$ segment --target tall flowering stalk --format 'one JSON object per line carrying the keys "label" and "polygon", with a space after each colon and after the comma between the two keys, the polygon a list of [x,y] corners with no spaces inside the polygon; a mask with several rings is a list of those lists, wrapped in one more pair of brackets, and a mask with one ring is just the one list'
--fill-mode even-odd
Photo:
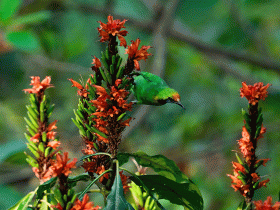
{"label": "tall flowering stalk", "polygon": [[256,154],[257,145],[258,141],[262,138],[266,130],[263,126],[263,117],[261,112],[261,108],[258,107],[259,100],[264,100],[267,96],[267,89],[271,84],[267,84],[265,87],[262,82],[254,84],[254,86],[248,85],[244,81],[242,84],[242,88],[240,88],[240,97],[246,97],[249,103],[248,109],[248,113],[243,110],[242,113],[244,117],[244,122],[245,124],[242,129],[242,138],[238,142],[239,148],[243,156],[244,160],[242,161],[236,153],[238,162],[233,162],[234,171],[234,175],[228,175],[232,180],[232,186],[235,190],[240,192],[244,197],[247,204],[250,204],[256,190],[266,185],[270,181],[267,179],[262,181],[257,171],[257,170],[261,165],[265,166],[269,159],[259,159]]}
{"label": "tall flowering stalk", "polygon": [[[121,135],[126,126],[128,126],[132,117],[127,117],[132,108],[132,102],[128,102],[127,99],[130,94],[132,80],[130,74],[135,70],[141,70],[138,61],[147,59],[148,55],[147,51],[151,46],[143,46],[138,50],[140,39],[133,41],[126,51],[129,57],[125,65],[122,65],[122,59],[118,52],[118,46],[127,47],[127,43],[124,37],[129,33],[124,29],[126,20],[114,20],[112,16],[108,16],[108,21],[106,24],[99,21],[100,25],[98,29],[99,36],[101,37],[100,42],[107,42],[108,46],[102,54],[101,61],[94,56],[92,68],[93,72],[85,84],[81,84],[71,79],[73,86],[78,88],[78,95],[82,97],[79,100],[78,109],[75,111],[76,119],[72,119],[79,129],[82,138],[85,146],[82,152],[88,156],[84,159],[83,167],[93,178],[95,173],[98,175],[111,168],[114,168],[112,161],[116,156],[118,151],[118,147],[121,142]],[[112,184],[112,180],[115,176],[115,169],[109,174],[105,174],[100,180],[109,190]],[[121,176],[125,181],[125,176],[121,174]],[[120,42],[118,45],[118,39]],[[110,181],[108,182],[110,176]]]}
{"label": "tall flowering stalk", "polygon": [[34,76],[31,81],[32,88],[28,89],[24,89],[25,92],[30,93],[30,105],[26,106],[28,111],[27,113],[29,119],[24,118],[27,124],[27,129],[30,134],[25,134],[26,138],[28,142],[27,146],[34,156],[34,157],[27,154],[27,162],[31,165],[33,170],[35,174],[39,179],[41,183],[42,183],[48,180],[52,177],[53,171],[51,165],[55,155],[58,151],[57,147],[61,144],[55,136],[57,134],[53,130],[57,128],[56,126],[57,120],[49,124],[49,118],[53,111],[54,105],[50,106],[48,101],[44,93],[47,88],[54,87],[50,84],[51,80],[51,76],[47,76],[44,80],[40,81],[40,77]]}
{"label": "tall flowering stalk", "polygon": [[[43,186],[45,182],[50,181],[54,185],[57,179],[58,180],[58,184],[53,192],[54,196],[51,202],[54,208],[61,210],[71,209],[72,210],[84,208],[77,208],[82,205],[94,208],[92,204],[88,202],[88,197],[85,196],[85,201],[81,205],[76,198],[74,191],[69,184],[68,176],[71,172],[71,169],[75,167],[77,161],[76,157],[70,164],[67,151],[63,155],[59,154],[61,152],[59,147],[61,143],[56,137],[56,132],[52,131],[57,128],[56,126],[57,120],[56,120],[49,124],[49,118],[53,112],[54,105],[50,105],[48,100],[45,94],[45,90],[54,86],[50,84],[51,80],[50,75],[41,81],[39,76],[33,76],[31,82],[32,88],[28,89],[24,89],[25,92],[30,94],[30,105],[26,106],[28,111],[27,113],[29,119],[25,118],[27,125],[27,129],[29,134],[25,134],[27,141],[28,141],[27,146],[33,155],[33,157],[26,153],[27,158],[26,159],[28,163],[32,166],[32,170]],[[34,204],[36,208],[44,208],[44,204],[41,199],[45,199],[44,203],[51,198],[46,195],[42,196],[38,196],[38,202]],[[99,209],[98,205],[95,209]],[[50,194],[51,191],[47,192]]]}

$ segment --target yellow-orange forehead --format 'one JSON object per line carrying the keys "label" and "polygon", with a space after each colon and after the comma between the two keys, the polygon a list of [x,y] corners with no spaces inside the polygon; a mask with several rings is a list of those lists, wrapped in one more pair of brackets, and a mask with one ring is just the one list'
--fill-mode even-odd
{"label": "yellow-orange forehead", "polygon": [[181,101],[180,100],[180,95],[178,93],[174,93],[172,96],[173,100],[177,102]]}

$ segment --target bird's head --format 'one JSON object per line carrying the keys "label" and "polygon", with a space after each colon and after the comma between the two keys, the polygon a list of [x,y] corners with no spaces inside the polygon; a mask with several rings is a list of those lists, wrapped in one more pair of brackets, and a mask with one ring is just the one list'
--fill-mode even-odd
{"label": "bird's head", "polygon": [[180,106],[184,109],[185,109],[185,108],[180,101],[180,96],[178,92],[173,89],[164,89],[166,90],[162,91],[161,92],[156,99],[160,105],[161,104],[172,103],[176,104]]}

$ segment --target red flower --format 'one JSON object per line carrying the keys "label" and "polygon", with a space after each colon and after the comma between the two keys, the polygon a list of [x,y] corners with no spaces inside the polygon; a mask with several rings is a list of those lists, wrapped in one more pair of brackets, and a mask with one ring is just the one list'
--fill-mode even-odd
{"label": "red flower", "polygon": [[39,143],[40,134],[38,133],[37,133],[32,137],[31,136],[30,140],[35,143]]}
{"label": "red flower", "polygon": [[140,70],[139,62],[137,61],[143,60],[141,59],[146,60],[150,54],[146,51],[151,47],[149,46],[142,46],[139,51],[138,48],[140,43],[140,39],[139,38],[135,41],[137,42],[131,41],[132,43],[129,47],[128,45],[128,49],[126,49],[126,54],[128,54],[129,59],[133,60],[134,62],[135,68],[138,70]]}
{"label": "red flower", "polygon": [[128,189],[132,186],[128,186],[128,179],[127,181],[128,177],[123,174],[123,171],[122,171],[120,172],[119,172],[121,179],[123,187],[124,193],[126,193],[130,190]]}
{"label": "red flower", "polygon": [[[102,166],[97,168],[96,174],[100,174],[99,175],[103,173],[105,170],[106,172],[104,165],[102,165]],[[109,173],[105,173],[102,177],[100,177],[99,181],[101,182],[105,179],[109,179]]]}
{"label": "red flower", "polygon": [[262,99],[264,101],[267,96],[267,88],[272,84],[268,84],[265,86],[264,87],[262,82],[256,83],[255,82],[254,86],[250,85],[247,86],[246,82],[242,82],[242,88],[240,88],[240,96],[242,97],[246,97],[250,104],[254,105],[259,102],[258,101]]}
{"label": "red flower", "polygon": [[254,209],[259,210],[279,210],[280,204],[280,202],[276,202],[273,206],[272,201],[272,197],[270,196],[268,196],[266,201],[263,202],[263,204],[261,200],[257,201],[253,201],[254,204],[256,208]]}
{"label": "red flower", "polygon": [[258,186],[258,188],[262,188],[260,187],[264,186],[266,187],[266,185],[270,180],[271,179],[267,179],[265,180],[260,182]]}
{"label": "red flower", "polygon": [[266,163],[271,159],[260,159],[256,161],[256,164],[261,161],[263,161],[262,165],[265,166],[266,166]]}
{"label": "red flower", "polygon": [[93,67],[92,65],[92,70],[96,72],[99,72],[99,68],[101,67],[101,63],[99,59],[97,58],[95,57],[97,56],[94,56],[93,63],[91,63],[95,65]]}
{"label": "red flower", "polygon": [[67,176],[71,173],[70,169],[72,168],[76,168],[75,163],[76,165],[77,159],[78,158],[74,158],[72,162],[68,163],[67,163],[70,159],[68,157],[68,152],[64,152],[63,157],[61,154],[57,154],[56,156],[56,160],[52,163],[53,170],[54,172],[53,176],[60,176],[61,174],[65,174],[63,175]]}
{"label": "red flower", "polygon": [[245,126],[243,126],[242,129],[242,138],[239,140],[238,141],[239,147],[244,157],[249,164],[251,163],[251,158],[253,154],[252,151],[253,147],[253,143],[250,140],[250,135],[247,130]]}
{"label": "red flower", "polygon": [[46,169],[45,168],[47,167],[44,167],[43,171],[40,172],[38,168],[34,167],[32,169],[35,174],[35,175],[40,181],[42,183],[48,181],[51,177],[52,179],[53,173],[53,168],[52,166]]}
{"label": "red flower", "polygon": [[84,162],[82,166],[85,170],[87,172],[97,173],[96,172],[97,165],[96,161],[91,161],[89,162]]}
{"label": "red flower", "polygon": [[95,134],[98,138],[97,139],[98,141],[102,141],[107,144],[109,143],[109,140],[108,139],[103,137],[96,133]]}
{"label": "red flower", "polygon": [[248,192],[250,191],[249,189],[250,185],[249,184],[245,185],[238,177],[240,176],[239,171],[243,173],[245,175],[247,175],[245,168],[240,164],[236,162],[231,162],[233,163],[234,171],[234,176],[229,174],[226,175],[228,176],[232,179],[232,183],[235,183],[231,185],[232,189],[233,187],[235,191],[240,191],[241,194],[245,197]]}
{"label": "red flower", "polygon": [[119,19],[115,20],[113,20],[113,16],[110,16],[109,14],[107,24],[103,23],[100,21],[99,20],[100,26],[100,28],[97,28],[99,33],[100,38],[101,36],[100,42],[104,42],[109,40],[110,35],[114,36],[118,36],[118,38],[120,41],[120,46],[122,46],[126,47],[127,45],[127,44],[123,36],[126,36],[128,32],[126,30],[122,30],[120,29],[125,28],[124,25],[127,20],[120,21]]}
{"label": "red flower", "polygon": [[72,206],[71,210],[97,210],[102,208],[98,206],[96,206],[95,208],[93,202],[89,202],[89,196],[86,194],[85,194],[82,201],[81,201],[77,198],[75,202],[73,208]]}
{"label": "red flower", "polygon": [[48,142],[47,146],[50,147],[54,148],[52,149],[57,149],[57,147],[59,147],[61,143],[60,141],[51,141],[49,142]]}
{"label": "red flower", "polygon": [[52,208],[56,208],[58,210],[63,210],[63,208],[59,202],[57,205],[53,205]]}
{"label": "red flower", "polygon": [[75,81],[71,78],[69,79],[68,80],[72,82],[73,85],[70,87],[77,87],[79,89],[77,93],[79,93],[77,94],[83,97],[86,98],[89,93],[88,92],[81,84]]}
{"label": "red flower", "polygon": [[44,90],[48,88],[52,87],[54,86],[50,84],[51,78],[50,76],[46,76],[46,78],[41,81],[43,82],[40,82],[40,77],[38,76],[31,76],[32,80],[31,79],[31,84],[29,85],[33,85],[33,88],[29,89],[24,89],[23,91],[30,93],[34,93],[38,94],[40,92],[44,92]]}

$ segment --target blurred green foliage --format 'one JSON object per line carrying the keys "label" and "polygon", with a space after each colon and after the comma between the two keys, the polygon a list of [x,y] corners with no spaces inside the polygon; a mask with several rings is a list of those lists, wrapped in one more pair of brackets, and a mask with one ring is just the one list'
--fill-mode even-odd
{"label": "blurred green foliage", "polygon": [[[147,61],[140,64],[142,70],[153,72],[157,63],[165,63],[159,71],[170,86],[179,91],[186,111],[175,105],[169,104],[159,107],[150,107],[145,116],[140,106],[132,113],[132,117],[136,116],[142,120],[130,128],[121,145],[121,152],[135,152],[140,149],[151,155],[162,154],[174,160],[178,165],[197,185],[201,191],[207,209],[235,209],[243,198],[231,188],[231,180],[225,175],[232,172],[231,161],[235,161],[234,150],[238,150],[236,139],[241,138],[242,121],[241,108],[246,108],[247,100],[239,98],[239,89],[243,80],[252,85],[256,82],[272,83],[268,98],[259,104],[263,108],[264,122],[267,132],[259,142],[258,154],[260,158],[269,158],[273,160],[260,170],[260,175],[267,175],[271,180],[267,188],[256,191],[255,200],[264,199],[270,194],[275,202],[278,198],[280,177],[278,175],[280,168],[280,160],[278,139],[280,138],[279,125],[280,84],[279,77],[280,25],[279,0],[241,0],[235,1],[211,0],[207,1],[197,0],[186,1],[156,0],[102,0],[98,1],[90,0],[69,1],[63,0],[0,0],[0,7],[0,169],[0,209],[6,209],[15,203],[29,192],[35,189],[38,183],[30,167],[23,161],[25,122],[27,98],[22,89],[29,88],[30,76],[36,75],[43,77],[50,75],[55,87],[47,91],[56,105],[54,115],[58,122],[58,131],[64,150],[69,150],[72,158],[82,156],[80,140],[77,129],[71,120],[73,110],[77,105],[78,97],[68,78],[86,80],[89,74],[93,55],[100,57],[101,51],[106,45],[99,42],[97,31],[98,21],[106,22],[106,17],[110,14],[119,19],[127,19],[126,28],[129,33],[126,39],[129,44],[132,39],[141,38],[141,44],[154,46],[151,51],[154,56]],[[160,19],[171,9],[175,11],[166,19],[170,22],[164,28],[163,43],[153,45],[160,37],[156,32],[157,27],[165,22]],[[241,55],[241,59],[236,60],[234,54]],[[183,37],[177,30],[183,29]],[[166,209],[181,209],[174,206]],[[156,57],[163,52],[164,57]],[[263,61],[256,66],[258,60]],[[209,52],[208,46],[213,48]]]}

